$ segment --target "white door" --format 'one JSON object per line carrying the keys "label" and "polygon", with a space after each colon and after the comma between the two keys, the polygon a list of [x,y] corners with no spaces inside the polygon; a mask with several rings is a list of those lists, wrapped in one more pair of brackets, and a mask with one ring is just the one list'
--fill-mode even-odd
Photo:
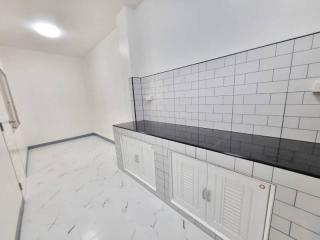
{"label": "white door", "polygon": [[264,231],[268,203],[269,197],[270,185],[267,183],[218,167],[209,164],[208,168],[207,205],[207,223],[216,230],[229,238],[233,240],[262,240]]}
{"label": "white door", "polygon": [[1,239],[9,239],[7,240],[15,239],[15,236],[18,219],[20,207],[22,199],[22,195],[19,189],[18,184],[13,167],[10,161],[11,161],[10,156],[8,151],[2,134],[0,132],[0,187],[1,191],[0,198],[0,233]]}
{"label": "white door", "polygon": [[206,206],[204,194],[207,183],[207,164],[198,160],[176,153],[172,153],[172,185],[173,189],[172,194],[172,202],[181,208],[189,213],[198,217],[201,219],[205,219]]}

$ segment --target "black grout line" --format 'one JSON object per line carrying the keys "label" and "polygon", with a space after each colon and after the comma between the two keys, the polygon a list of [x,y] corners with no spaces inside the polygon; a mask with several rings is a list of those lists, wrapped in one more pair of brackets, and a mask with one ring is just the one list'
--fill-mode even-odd
{"label": "black grout line", "polygon": [[134,112],[135,122],[137,119],[136,114],[137,110],[136,112],[135,94],[134,85],[133,81],[134,77],[131,77],[131,83],[132,89],[133,103],[133,108]]}

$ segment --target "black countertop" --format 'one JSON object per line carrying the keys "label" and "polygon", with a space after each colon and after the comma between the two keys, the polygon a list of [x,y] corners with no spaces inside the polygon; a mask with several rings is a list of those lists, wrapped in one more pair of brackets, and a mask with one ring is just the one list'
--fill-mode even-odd
{"label": "black countertop", "polygon": [[314,143],[263,136],[212,129],[165,123],[149,121],[137,121],[113,125],[116,127],[157,137],[190,145],[201,148],[222,153],[272,166],[315,177],[320,178],[320,143]]}

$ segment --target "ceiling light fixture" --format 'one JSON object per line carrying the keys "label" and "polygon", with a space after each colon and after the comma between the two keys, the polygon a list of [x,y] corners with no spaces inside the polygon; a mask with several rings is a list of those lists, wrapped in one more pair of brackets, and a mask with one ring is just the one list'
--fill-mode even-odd
{"label": "ceiling light fixture", "polygon": [[43,22],[37,22],[32,25],[33,30],[34,30],[39,34],[46,37],[51,38],[57,38],[61,36],[62,35],[62,31],[56,26],[52,24]]}

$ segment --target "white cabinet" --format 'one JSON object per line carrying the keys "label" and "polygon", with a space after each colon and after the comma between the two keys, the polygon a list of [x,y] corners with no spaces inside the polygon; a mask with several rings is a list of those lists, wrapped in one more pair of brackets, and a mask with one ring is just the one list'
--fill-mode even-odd
{"label": "white cabinet", "polygon": [[200,161],[184,156],[180,154],[172,153],[172,157],[174,160],[172,161],[173,183],[173,196],[174,202],[182,207],[189,212],[201,218],[205,218],[205,210],[206,204],[205,199],[203,194],[207,184],[206,173],[206,164]]}
{"label": "white cabinet", "polygon": [[125,170],[127,171],[152,188],[152,189],[156,190],[155,183],[155,170],[154,155],[154,151],[151,145],[135,139],[125,136],[121,136],[121,145],[123,158],[123,162]]}
{"label": "white cabinet", "polygon": [[207,215],[206,220],[208,224],[218,231],[222,233],[232,240],[256,240],[263,239],[264,230],[269,197],[270,185],[267,183],[218,167],[212,165],[208,165],[207,208]]}
{"label": "white cabinet", "polygon": [[180,208],[192,215],[205,225],[224,238],[232,240],[262,240],[264,236],[269,200],[270,184],[229,170],[199,161],[199,160],[176,153],[172,153],[172,202]]}

